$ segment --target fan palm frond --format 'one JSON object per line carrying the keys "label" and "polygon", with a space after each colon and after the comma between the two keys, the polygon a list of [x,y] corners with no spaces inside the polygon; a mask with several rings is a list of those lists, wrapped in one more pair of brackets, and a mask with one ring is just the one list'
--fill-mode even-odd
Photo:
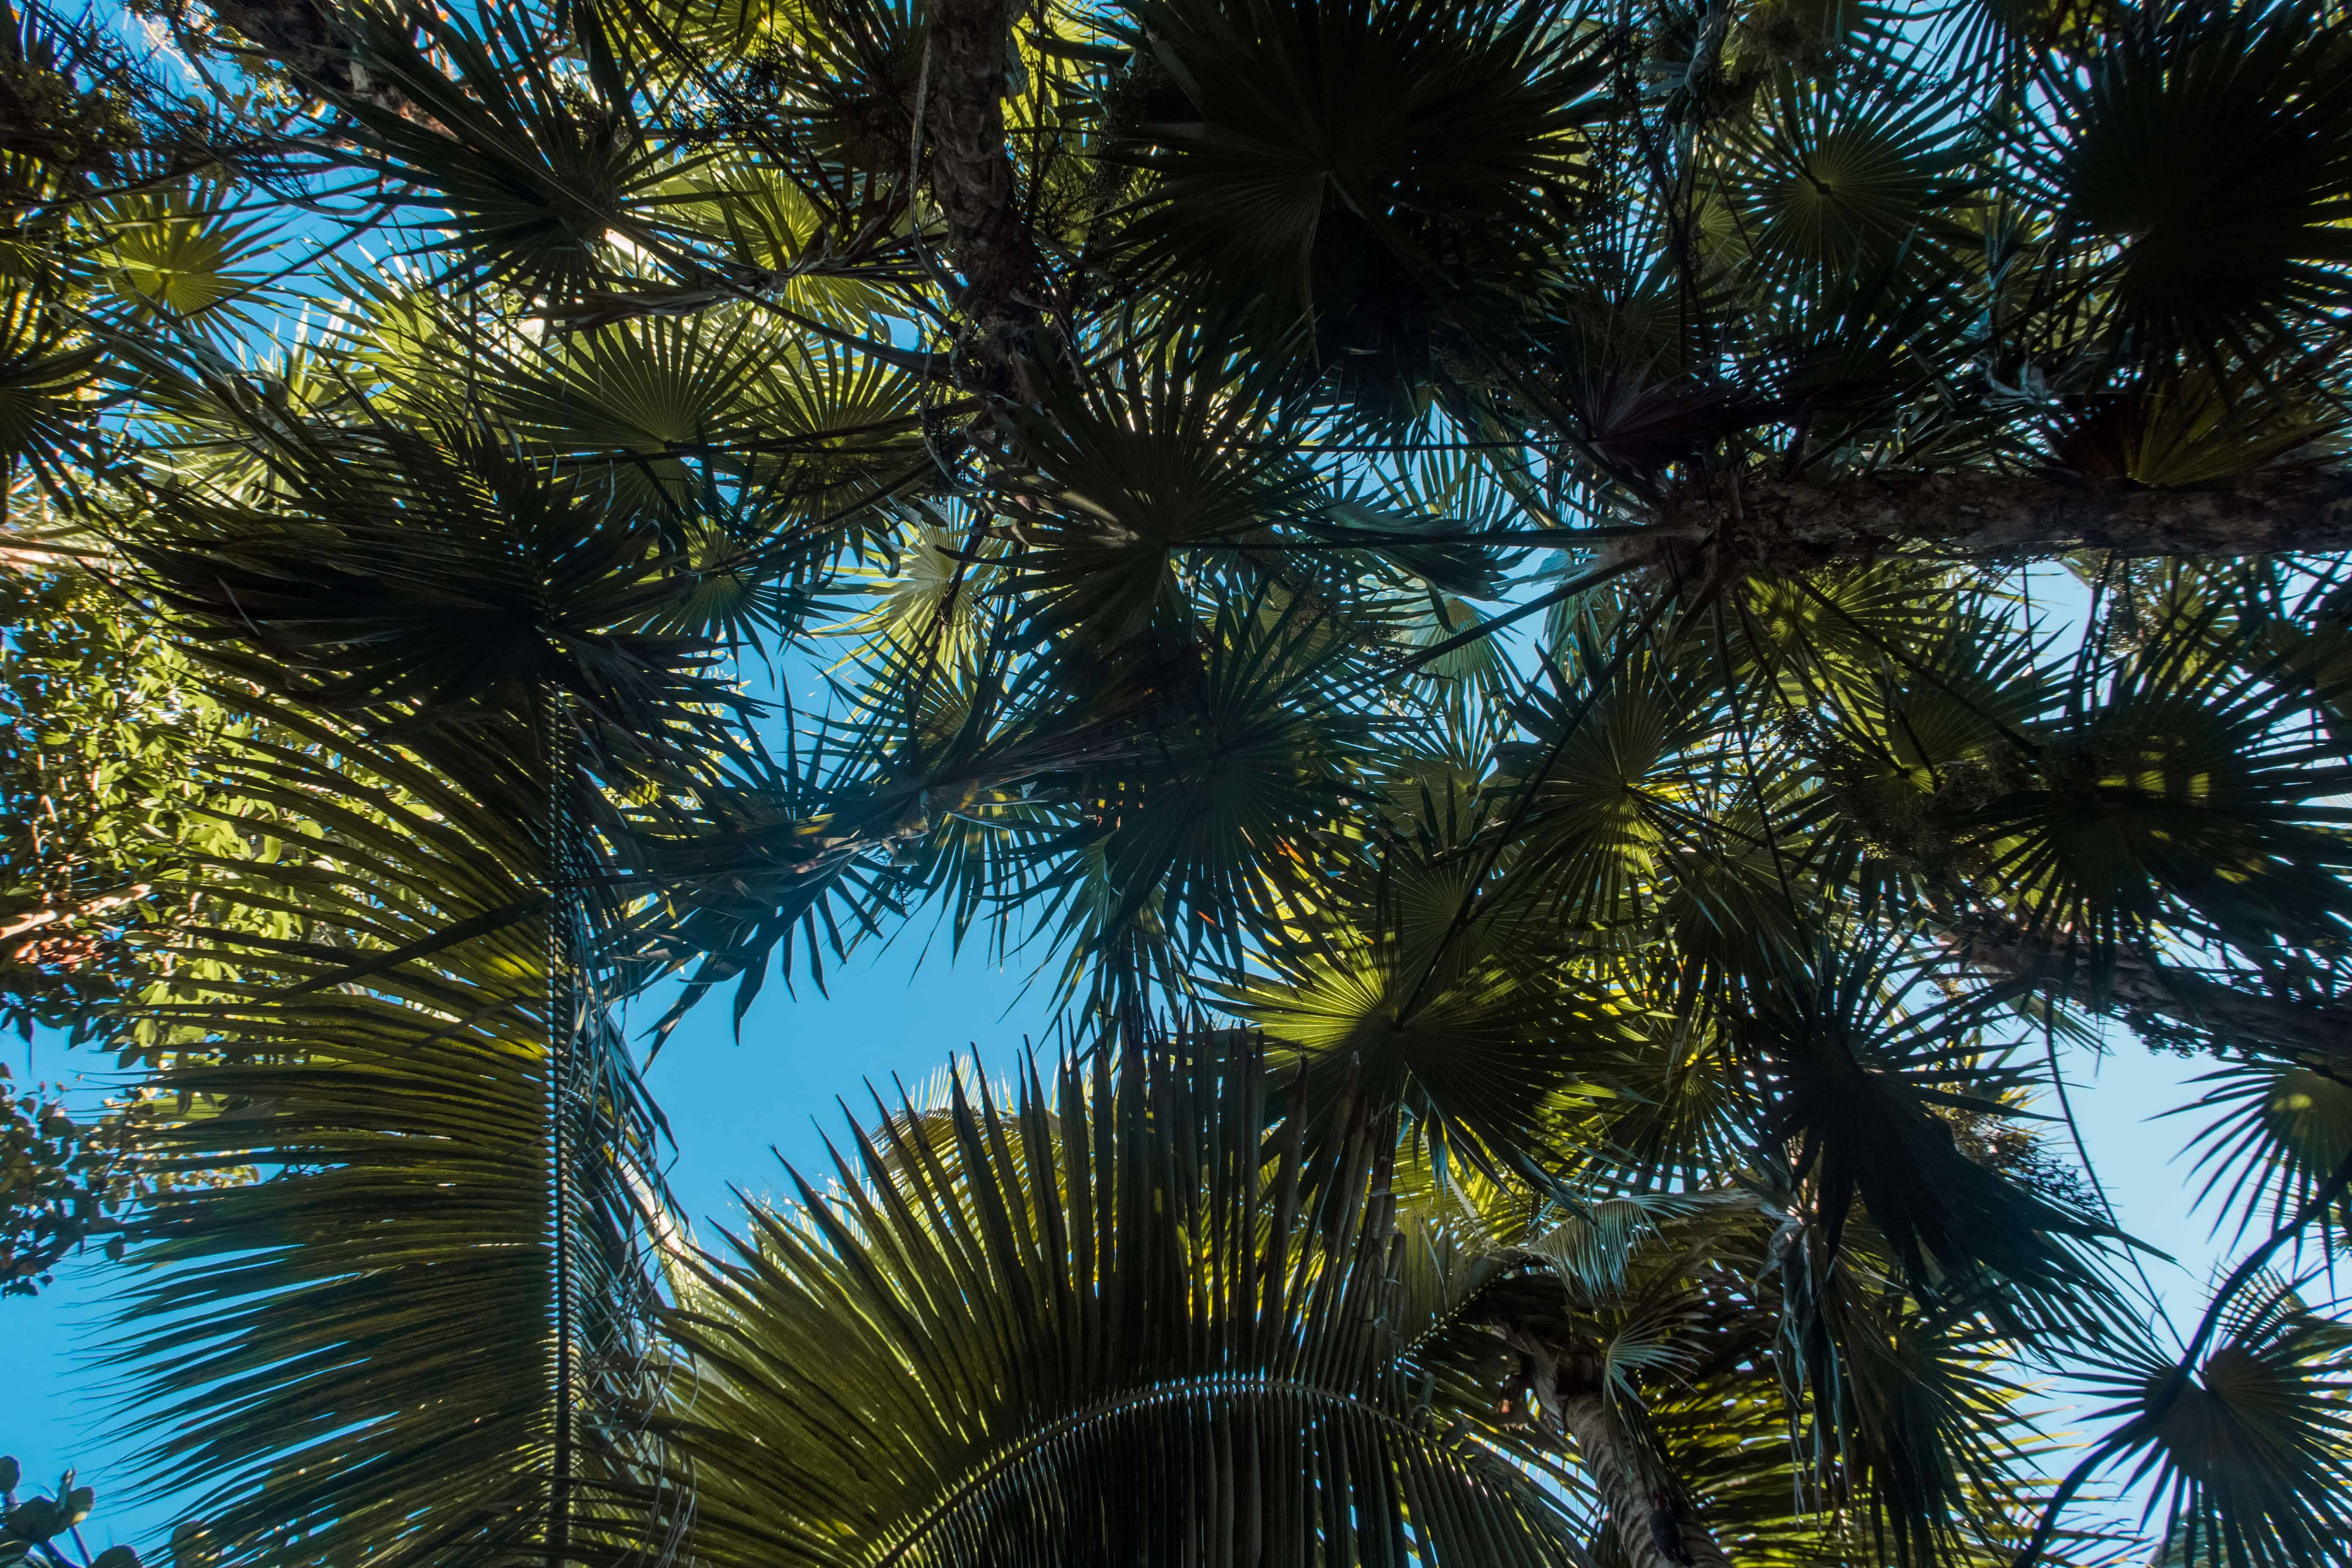
{"label": "fan palm frond", "polygon": [[1565,1124],[1594,1075],[1612,1067],[1629,1032],[1606,998],[1564,977],[1491,957],[1447,963],[1444,978],[1432,981],[1427,962],[1413,964],[1397,942],[1326,940],[1312,951],[1276,960],[1277,976],[1235,988],[1227,1005],[1266,1036],[1275,1067],[1297,1066],[1311,1104],[1345,1091],[1402,1106],[1442,1177],[1462,1168],[1491,1180],[1511,1172],[1548,1184]]}
{"label": "fan palm frond", "polygon": [[[2238,1211],[2240,1237],[2261,1216],[2275,1226],[2312,1199],[2323,1184],[2352,1153],[2352,1085],[2310,1066],[2263,1061],[2236,1064],[2195,1080],[2211,1086],[2187,1110],[2224,1112],[2200,1130],[2193,1146],[2201,1146],[2196,1168],[2207,1173],[2202,1197]],[[2341,1226],[2345,1215],[2323,1212],[2318,1217],[2325,1227]]]}
{"label": "fan palm frond", "polygon": [[2103,692],[2073,686],[2072,710],[2035,726],[2035,775],[1975,811],[1969,828],[1990,847],[1993,874],[2012,889],[2036,930],[2099,961],[2118,943],[2144,942],[2159,921],[2255,948],[2277,940],[2327,942],[2352,911],[2342,886],[2327,869],[2346,854],[2331,828],[2336,808],[2319,803],[2346,777],[2336,758],[2280,727],[2282,693],[2252,672],[2217,678],[2205,632],[2216,611],[2210,608],[2163,628],[2115,669]]}
{"label": "fan palm frond", "polygon": [[1832,1252],[1857,1201],[1906,1272],[1905,1284],[1924,1298],[1976,1293],[1988,1273],[2096,1322],[2098,1308],[2113,1292],[2076,1247],[2114,1235],[2109,1226],[2064,1209],[1968,1157],[1931,1107],[1998,1118],[2012,1112],[1994,1096],[2015,1077],[1987,1059],[1990,1048],[1971,1026],[1967,998],[1907,1012],[1901,999],[1916,973],[1885,938],[1849,947],[1822,938],[1809,964],[1748,997],[1735,1029],[1770,1077],[1769,1135],[1791,1142],[1797,1171],[1816,1182],[1818,1216]]}
{"label": "fan palm frond", "polygon": [[233,195],[224,187],[197,185],[121,196],[101,205],[91,216],[101,239],[86,264],[103,277],[120,309],[131,320],[207,332],[224,331],[254,320],[252,295],[264,275],[246,264],[266,257],[275,237],[269,225],[237,214]]}
{"label": "fan palm frond", "polygon": [[57,486],[66,471],[63,466],[82,449],[93,432],[81,392],[93,384],[102,363],[100,347],[71,329],[37,290],[12,279],[0,288],[0,463],[6,470],[0,482],[13,484],[19,463],[45,488]]}
{"label": "fan palm frond", "polygon": [[2344,289],[2347,255],[2341,221],[2352,200],[2352,68],[2316,11],[2296,5],[2167,5],[2124,27],[2081,85],[2063,88],[2071,129],[2060,176],[2067,226],[2114,256],[2099,265],[2106,321],[2141,353],[2213,367],[2284,340]]}
{"label": "fan palm frond", "polygon": [[[694,589],[691,569],[653,521],[605,505],[606,497],[482,426],[438,429],[383,424],[366,431],[286,425],[248,410],[251,439],[281,494],[263,501],[176,486],[158,495],[155,517],[130,549],[159,597],[246,679],[407,731],[534,711],[540,687],[552,681],[600,721],[603,739],[638,755],[677,754],[688,735],[725,745],[723,716],[745,701],[705,672],[713,657],[706,643],[646,629]],[[460,766],[465,749],[445,750],[444,766]]]}
{"label": "fan palm frond", "polygon": [[1071,780],[1075,824],[1032,853],[1061,862],[1034,879],[1041,936],[1068,952],[1066,984],[1092,964],[1097,987],[1126,973],[1146,973],[1177,953],[1234,973],[1255,943],[1266,940],[1327,857],[1322,842],[1360,785],[1379,721],[1342,707],[1335,693],[1353,652],[1310,606],[1262,591],[1223,605],[1197,644],[1137,665],[1130,682],[1158,698],[1127,722],[1134,736],[1124,752]]}
{"label": "fan palm frond", "polygon": [[1147,102],[1133,156],[1153,175],[1120,237],[1128,268],[1176,292],[1185,311],[1206,323],[1241,325],[1257,353],[1312,375],[1328,368],[1384,403],[1395,384],[1429,377],[1433,331],[1505,332],[1528,317],[1524,297],[1540,285],[1552,239],[1572,217],[1585,178],[1576,158],[1587,129],[1607,114],[1608,31],[1563,8],[1437,5],[1419,0],[1356,0],[1342,5],[1153,2],[1134,6],[1143,49],[1166,83]]}
{"label": "fan palm frond", "polygon": [[2132,1479],[2149,1484],[2151,1513],[2160,1507],[2166,1515],[2166,1557],[2186,1564],[2263,1568],[2326,1561],[2352,1522],[2346,1499],[2352,1498],[2352,1384],[2343,1326],[2315,1312],[2284,1281],[2265,1279],[2225,1313],[2221,1340],[2185,1379],[2172,1363],[2158,1360],[2118,1363],[2098,1382],[2119,1401],[2106,1414],[2125,1421],[2094,1453],[2098,1458],[2133,1463]]}
{"label": "fan palm frond", "polygon": [[1927,249],[1955,238],[1949,213],[1966,195],[1964,132],[1932,94],[1872,95],[1807,80],[1784,79],[1765,111],[1742,133],[1733,187],[1735,205],[1747,228],[1748,255],[1767,271],[1790,273],[1819,290],[1884,263],[1909,246]]}
{"label": "fan palm frond", "polygon": [[[562,926],[572,894],[550,885],[546,795],[485,795],[340,726],[280,709],[270,715],[276,741],[250,740],[224,760],[224,794],[243,811],[314,825],[266,854],[206,867],[201,899],[212,910],[277,917],[289,934],[270,939],[225,922],[192,934],[149,1021],[171,1045],[163,1074],[184,1110],[160,1131],[163,1169],[200,1186],[142,1220],[132,1246],[145,1270],[116,1321],[156,1475],[200,1498],[223,1561],[604,1561],[629,1550],[654,1474],[629,1411],[650,1291],[636,1248],[659,1193],[653,1113],[600,996],[582,985]],[[256,1179],[203,1190],[202,1179],[226,1167],[256,1167]]]}
{"label": "fan palm frond", "polygon": [[1536,1479],[1542,1460],[1491,1416],[1480,1389],[1453,1367],[1419,1370],[1391,1327],[1387,1227],[1370,1187],[1372,1147],[1341,1129],[1315,1161],[1301,1157],[1302,1127],[1276,1123],[1255,1065],[1206,1047],[1183,1056],[1025,1081],[1014,1106],[952,1098],[953,1147],[911,1142],[898,1120],[856,1140],[830,1192],[802,1181],[795,1208],[758,1212],[732,1259],[701,1258],[674,1330],[704,1368],[694,1399],[664,1415],[664,1438],[693,1461],[702,1489],[690,1550],[706,1563],[1050,1563],[1113,1553],[1150,1563],[1227,1560],[1550,1563],[1575,1560],[1565,1513]]}
{"label": "fan palm frond", "polygon": [[574,76],[557,68],[558,42],[525,7],[509,5],[488,10],[476,22],[451,13],[425,19],[421,37],[385,15],[358,17],[361,45],[370,74],[408,101],[398,110],[366,96],[343,102],[363,137],[352,161],[416,195],[409,210],[445,237],[423,241],[422,252],[448,256],[447,273],[568,300],[627,271],[608,241],[616,231],[637,246],[664,246],[660,191],[682,166],[644,135],[633,86],[619,78],[609,52],[602,56],[603,69]]}

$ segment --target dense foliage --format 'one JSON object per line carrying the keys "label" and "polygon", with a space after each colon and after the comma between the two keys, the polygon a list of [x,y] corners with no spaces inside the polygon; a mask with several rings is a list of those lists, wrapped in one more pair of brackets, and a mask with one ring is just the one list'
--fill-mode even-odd
{"label": "dense foliage", "polygon": [[[2352,253],[2352,16],[2330,0],[491,0],[468,7],[276,0],[72,13],[20,1],[0,35],[0,982],[14,1020],[111,1047],[135,1083],[95,1126],[28,1101],[5,1167],[13,1289],[94,1231],[116,1237],[117,1340],[149,1480],[184,1500],[190,1564],[622,1563],[1947,1564],[2115,1559],[2267,1568],[2344,1561],[2352,1513],[2352,1346],[2329,1270],[2352,1221],[2352,471],[2343,464]],[[638,1074],[679,1019],[861,957],[912,921],[1033,969],[1057,1031],[1005,1084],[963,1070],[874,1113],[722,1248],[686,1242],[661,1180],[666,1125]],[[2201,1201],[2237,1250],[2185,1342],[2170,1341],[2070,1126],[2064,1082],[2113,1021],[2210,1064],[2194,1107]],[[2045,1432],[2037,1382],[2102,1403],[2089,1434]],[[2140,1545],[2085,1503],[2126,1485],[2154,1500]],[[47,1552],[70,1480],[12,1536]]]}

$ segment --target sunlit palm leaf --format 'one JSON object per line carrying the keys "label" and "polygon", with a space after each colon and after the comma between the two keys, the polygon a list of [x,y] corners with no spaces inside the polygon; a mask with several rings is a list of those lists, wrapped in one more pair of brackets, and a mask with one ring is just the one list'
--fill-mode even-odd
{"label": "sunlit palm leaf", "polygon": [[617,1510],[618,1488],[638,1486],[646,1452],[629,1419],[633,1335],[649,1300],[634,1241],[656,1194],[651,1112],[600,998],[579,984],[561,933],[564,896],[550,889],[543,800],[479,798],[409,759],[283,710],[273,721],[290,744],[249,743],[225,763],[226,783],[247,809],[315,825],[276,855],[212,867],[201,897],[211,909],[290,914],[295,936],[277,942],[223,929],[195,934],[176,955],[184,974],[150,1016],[178,1045],[162,1078],[190,1108],[163,1132],[164,1169],[197,1177],[226,1166],[258,1166],[260,1176],[157,1207],[134,1241],[145,1271],[118,1321],[156,1474],[186,1494],[233,1563],[599,1561],[626,1549],[639,1515]]}
{"label": "sunlit palm leaf", "polygon": [[1341,1136],[1326,1160],[1301,1166],[1297,1128],[1272,1131],[1255,1065],[1195,1047],[1191,1059],[1024,1083],[1017,1107],[953,1100],[954,1146],[936,1152],[893,1122],[856,1141],[829,1192],[802,1183],[795,1208],[758,1212],[734,1258],[700,1261],[675,1330],[703,1367],[697,1392],[662,1422],[666,1438],[693,1459],[702,1495],[689,1549],[708,1563],[1049,1563],[1110,1555],[1144,1562],[1550,1563],[1573,1560],[1559,1507],[1519,1465],[1528,1457],[1452,1368],[1422,1373],[1385,1321],[1392,1300],[1381,1200],[1367,1194],[1371,1148]]}

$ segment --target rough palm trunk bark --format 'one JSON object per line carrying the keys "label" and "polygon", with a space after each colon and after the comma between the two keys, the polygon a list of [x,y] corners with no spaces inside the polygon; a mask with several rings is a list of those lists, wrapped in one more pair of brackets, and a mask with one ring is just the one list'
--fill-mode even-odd
{"label": "rough palm trunk bark", "polygon": [[1839,561],[1864,561],[1900,547],[1947,558],[1984,561],[2024,560],[2089,548],[2135,557],[2352,551],[2352,471],[2302,469],[2253,473],[2220,489],[2193,490],[2104,489],[2045,479],[1979,473],[1867,478],[1830,486],[1755,475],[1725,477],[1675,491],[1658,508],[1658,529],[1622,544],[1623,553],[1661,559],[1711,539],[1727,563],[1776,572],[1806,571]]}
{"label": "rough palm trunk bark", "polygon": [[1517,1326],[1498,1328],[1500,1337],[1522,1356],[1518,1394],[1532,1394],[1546,1427],[1567,1435],[1594,1483],[1631,1568],[1732,1568],[1728,1558],[1693,1510],[1649,1486],[1641,1464],[1610,1415],[1598,1384],[1600,1361],[1589,1346],[1560,1346]]}
{"label": "rough palm trunk bark", "polygon": [[1603,1500],[1627,1562],[1634,1568],[1731,1568],[1730,1561],[1698,1519],[1644,1486],[1637,1467],[1630,1460],[1600,1393],[1561,1394],[1554,1407]]}
{"label": "rough palm trunk bark", "polygon": [[932,11],[929,91],[929,185],[948,225],[949,260],[964,282],[955,308],[964,322],[956,363],[959,382],[967,391],[1029,400],[1022,365],[1034,356],[1042,319],[1043,273],[1035,239],[1015,200],[1015,174],[1006,143],[1002,100],[1006,89],[1013,24],[1023,0],[939,0]]}
{"label": "rough palm trunk bark", "polygon": [[1979,911],[1955,921],[1945,934],[1946,944],[1973,968],[2134,1023],[2153,1018],[2213,1034],[2224,1044],[2252,1044],[2276,1053],[2302,1056],[2338,1075],[2352,1077],[2352,1010],[2322,1006],[2249,992],[2185,971],[2159,967],[2135,954],[2118,952],[2107,972],[2094,984],[2011,921]]}

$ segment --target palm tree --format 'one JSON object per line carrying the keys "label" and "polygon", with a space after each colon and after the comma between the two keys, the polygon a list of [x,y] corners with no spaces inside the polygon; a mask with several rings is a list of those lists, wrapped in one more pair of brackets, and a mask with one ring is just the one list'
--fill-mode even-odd
{"label": "palm tree", "polygon": [[[2095,1562],[2110,1544],[2073,1509],[2090,1485],[2147,1480],[2183,1563],[2326,1562],[2352,1527],[2352,1342],[2316,1284],[2352,1218],[2352,1061],[2346,1056],[2345,311],[2352,179],[2352,16],[2322,2],[2056,6],[1138,0],[1114,6],[836,0],[422,7],[243,0],[149,20],[180,62],[143,64],[110,16],[13,12],[0,76],[8,572],[47,648],[69,603],[94,679],[12,677],[33,735],[95,703],[172,789],[163,808],[98,773],[71,801],[71,874],[33,902],[90,940],[28,955],[27,1016],[88,1019],[149,1076],[105,1135],[134,1167],[116,1352],[152,1442],[142,1460],[230,1563],[1194,1562]],[[919,918],[1023,960],[1060,1021],[1048,1062],[889,1108],[720,1253],[683,1239],[620,1003],[668,986],[648,1049],[722,987],[740,1021],[771,973],[819,973]],[[2093,1173],[2041,1122],[2100,1013],[2212,1060],[2207,1197],[2248,1245],[2183,1345],[2162,1345]],[[2112,1406],[2079,1452],[2039,1433],[2026,1390],[2035,1370],[2104,1391]],[[60,1152],[31,1137],[6,1167],[17,1211],[58,1204]],[[835,694],[822,715],[786,695],[813,665]]]}

